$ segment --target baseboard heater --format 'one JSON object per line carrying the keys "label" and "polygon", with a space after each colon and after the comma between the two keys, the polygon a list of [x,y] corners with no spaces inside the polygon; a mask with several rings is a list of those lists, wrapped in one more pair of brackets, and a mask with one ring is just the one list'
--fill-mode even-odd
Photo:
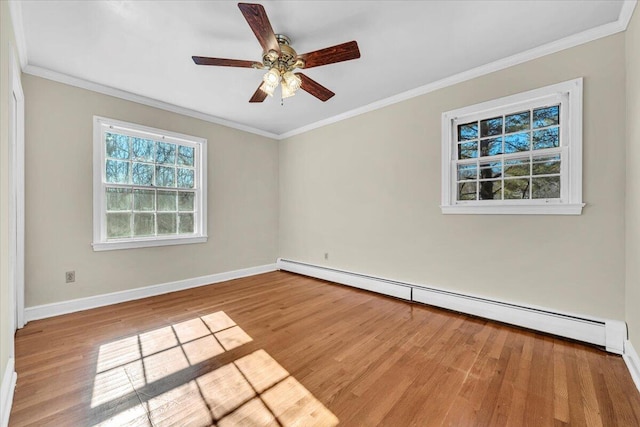
{"label": "baseboard heater", "polygon": [[531,307],[453,292],[426,286],[398,281],[280,258],[277,262],[278,269],[317,278],[406,300],[448,309],[539,331],[605,347],[608,352],[623,354],[627,331],[625,322],[616,320],[600,319],[579,315],[558,312],[550,309]]}

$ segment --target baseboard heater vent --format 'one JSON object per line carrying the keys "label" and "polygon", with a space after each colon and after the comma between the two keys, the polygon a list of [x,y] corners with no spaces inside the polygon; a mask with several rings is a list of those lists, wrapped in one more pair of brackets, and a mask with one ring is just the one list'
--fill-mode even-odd
{"label": "baseboard heater vent", "polygon": [[362,289],[398,298],[448,309],[535,330],[605,347],[607,351],[622,355],[627,334],[626,325],[623,321],[603,319],[558,312],[550,309],[531,307],[448,291],[416,284],[397,281],[354,272],[346,271],[285,259],[278,259],[277,264],[278,269],[321,279]]}

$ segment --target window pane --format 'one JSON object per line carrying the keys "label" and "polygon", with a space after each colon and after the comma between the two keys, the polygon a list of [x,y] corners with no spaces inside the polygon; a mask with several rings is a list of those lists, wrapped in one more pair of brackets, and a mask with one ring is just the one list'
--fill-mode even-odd
{"label": "window pane", "polygon": [[555,125],[559,125],[559,106],[552,106],[554,107],[549,107],[537,109],[533,111],[533,127],[537,128]]}
{"label": "window pane", "polygon": [[481,156],[491,156],[495,155],[502,154],[502,142],[503,138],[501,136],[500,138],[488,139],[480,141],[481,152]]}
{"label": "window pane", "polygon": [[458,200],[476,200],[477,195],[476,194],[477,182],[464,182],[458,183]]}
{"label": "window pane", "polygon": [[530,132],[520,133],[508,135],[505,136],[505,153],[511,153],[523,151],[528,151],[530,148]]}
{"label": "window pane", "polygon": [[156,153],[156,163],[163,164],[175,164],[176,156],[176,144],[159,142],[155,145],[157,146]]}
{"label": "window pane", "polygon": [[176,168],[172,167],[160,166],[156,166],[156,185],[160,187],[175,187],[175,172]]}
{"label": "window pane", "polygon": [[548,177],[532,178],[532,199],[551,198],[560,198],[560,176],[555,176],[553,177]]}
{"label": "window pane", "polygon": [[194,169],[189,169],[177,168],[178,175],[177,176],[177,187],[182,188],[194,188]]}
{"label": "window pane", "polygon": [[528,158],[523,159],[514,159],[505,161],[504,172],[504,177],[517,176],[526,176],[530,175],[530,162]]}
{"label": "window pane", "polygon": [[141,163],[133,163],[132,178],[133,184],[140,185],[151,186],[153,183],[153,165],[149,164]]}
{"label": "window pane", "polygon": [[157,213],[157,231],[158,235],[176,234],[177,224],[177,213]]}
{"label": "window pane", "polygon": [[478,123],[476,122],[460,125],[458,127],[458,141],[462,141],[476,139],[478,138]]}
{"label": "window pane", "polygon": [[163,191],[157,190],[157,211],[176,211],[176,205],[177,191]]}
{"label": "window pane", "polygon": [[155,235],[155,217],[153,213],[134,213],[134,236],[138,237],[143,236],[151,236]]}
{"label": "window pane", "polygon": [[480,178],[482,179],[499,178],[502,174],[502,161],[497,162],[481,163],[480,166]]}
{"label": "window pane", "polygon": [[481,200],[491,200],[493,199],[498,200],[502,200],[502,181],[498,180],[492,181],[480,181],[480,185],[479,194]]}
{"label": "window pane", "polygon": [[179,165],[194,166],[194,157],[195,151],[193,147],[179,146],[178,149],[178,153],[177,164]]}
{"label": "window pane", "polygon": [[135,160],[139,160],[147,162],[152,162],[155,160],[153,158],[154,154],[155,142],[151,140],[144,139],[138,138],[132,138],[133,158]]}
{"label": "window pane", "polygon": [[524,130],[528,130],[530,127],[530,111],[526,111],[520,113],[509,115],[505,117],[505,133],[509,133],[516,132]]}
{"label": "window pane", "polygon": [[533,175],[554,174],[560,173],[560,154],[555,156],[541,157],[533,157]]}
{"label": "window pane", "polygon": [[195,193],[191,192],[184,192],[182,191],[178,193],[178,202],[180,211],[194,211],[194,207]]}
{"label": "window pane", "polygon": [[458,159],[474,158],[478,157],[478,145],[477,141],[473,141],[475,142],[470,142],[462,143],[458,145]]}
{"label": "window pane", "polygon": [[194,214],[190,213],[179,213],[179,234],[192,234],[194,231]]}
{"label": "window pane", "polygon": [[134,210],[139,211],[155,211],[155,190],[137,190],[139,189],[133,191],[134,199]]}
{"label": "window pane", "polygon": [[502,134],[502,124],[503,120],[502,117],[497,117],[495,118],[488,119],[481,121],[481,137],[493,136]]}
{"label": "window pane", "polygon": [[107,222],[106,226],[107,230],[107,238],[114,238],[131,237],[131,229],[130,225],[131,213],[107,213],[106,216]]}
{"label": "window pane", "polygon": [[107,157],[118,159],[129,159],[130,153],[129,137],[124,135],[114,134],[110,133],[106,133],[106,151]]}
{"label": "window pane", "polygon": [[526,179],[505,179],[504,184],[504,199],[529,199],[529,178]]}
{"label": "window pane", "polygon": [[559,147],[559,127],[554,127],[556,128],[552,128],[536,131],[533,132],[533,150],[548,148]]}
{"label": "window pane", "polygon": [[462,181],[463,180],[473,180],[477,179],[478,172],[476,163],[472,164],[459,165],[457,166],[458,176],[458,180]]}
{"label": "window pane", "polygon": [[106,207],[107,211],[131,211],[131,189],[115,188],[106,188]]}
{"label": "window pane", "polygon": [[106,160],[106,181],[110,183],[120,183],[125,184],[129,183],[129,173],[130,163],[126,161]]}

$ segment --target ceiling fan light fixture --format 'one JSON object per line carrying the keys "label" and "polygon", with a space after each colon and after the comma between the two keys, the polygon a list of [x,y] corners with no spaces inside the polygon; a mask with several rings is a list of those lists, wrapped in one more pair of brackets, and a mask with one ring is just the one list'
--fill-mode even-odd
{"label": "ceiling fan light fixture", "polygon": [[281,95],[283,99],[291,97],[295,95],[295,90],[285,83],[281,85]]}
{"label": "ceiling fan light fixture", "polygon": [[287,87],[293,92],[297,91],[301,86],[301,82],[302,84],[300,77],[296,75],[290,71],[286,71],[288,72],[284,73],[283,78]]}
{"label": "ceiling fan light fixture", "polygon": [[276,68],[271,68],[263,77],[263,81],[267,84],[265,85],[271,86],[275,89],[279,83],[281,78],[280,73]]}
{"label": "ceiling fan light fixture", "polygon": [[261,87],[261,88],[267,95],[272,96],[273,96],[275,89],[277,86],[277,85],[275,86],[268,84],[265,81]]}

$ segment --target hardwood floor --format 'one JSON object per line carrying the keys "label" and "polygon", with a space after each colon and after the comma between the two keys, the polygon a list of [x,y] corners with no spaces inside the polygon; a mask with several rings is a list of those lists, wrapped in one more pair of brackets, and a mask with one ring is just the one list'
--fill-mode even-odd
{"label": "hardwood floor", "polygon": [[584,345],[426,306],[413,304],[289,273],[276,272],[29,323],[16,337],[17,386],[9,426],[62,426],[129,425],[136,426],[261,425],[427,426],[436,425],[469,426],[640,426],[640,398],[621,357]]}

